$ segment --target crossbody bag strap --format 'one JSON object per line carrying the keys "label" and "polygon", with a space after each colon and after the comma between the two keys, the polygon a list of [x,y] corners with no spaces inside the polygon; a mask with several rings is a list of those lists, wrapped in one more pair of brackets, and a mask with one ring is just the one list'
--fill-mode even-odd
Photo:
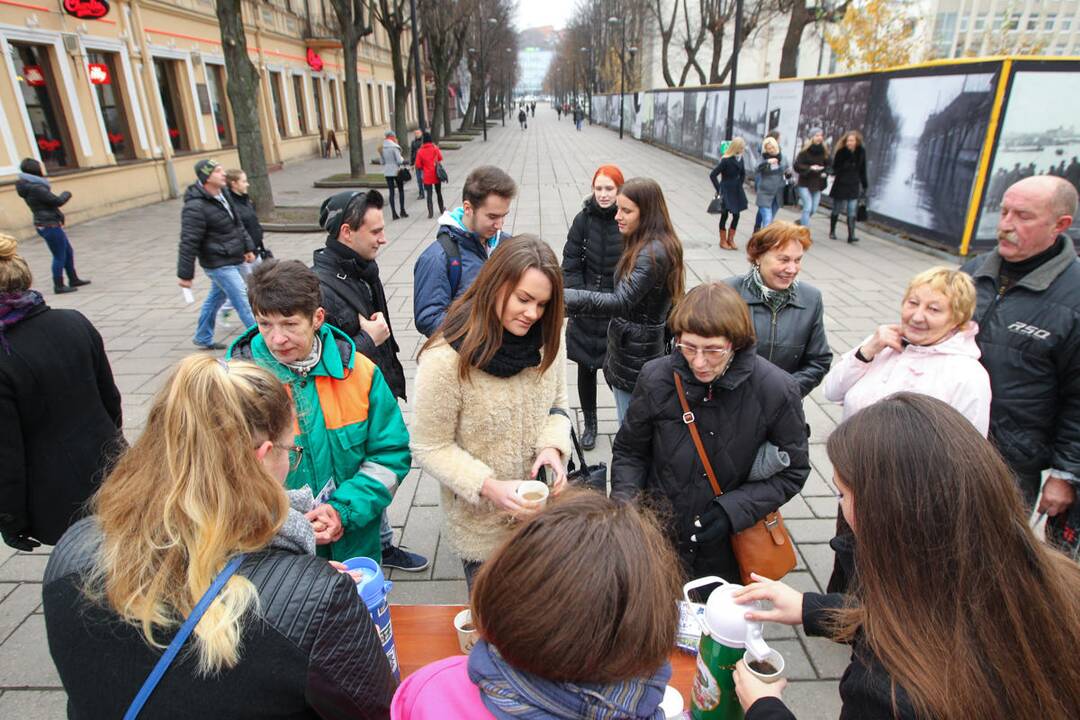
{"label": "crossbody bag strap", "polygon": [[719,496],[723,494],[704,448],[696,423],[695,415],[690,409],[684,391],[682,381],[677,371],[673,373],[677,394],[683,413],[682,419],[687,426],[698,454],[715,495]]}
{"label": "crossbody bag strap", "polygon": [[[549,415],[561,415],[570,421],[570,435],[574,450],[581,465],[582,470],[587,469],[587,463],[585,458],[584,451],[576,434],[573,420],[565,410],[559,407],[553,407],[549,409]],[[572,454],[571,459],[574,459]]]}
{"label": "crossbody bag strap", "polygon": [[185,642],[197,625],[203,615],[245,558],[245,554],[239,554],[231,559],[216,577],[177,632],[173,639],[148,676],[124,716],[124,720],[134,720],[138,715],[161,679],[178,654]]}

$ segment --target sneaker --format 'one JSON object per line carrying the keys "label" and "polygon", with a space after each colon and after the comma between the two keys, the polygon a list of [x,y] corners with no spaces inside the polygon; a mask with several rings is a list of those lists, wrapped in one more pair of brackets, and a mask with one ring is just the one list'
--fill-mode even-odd
{"label": "sneaker", "polygon": [[406,550],[404,546],[399,547],[395,546],[391,546],[383,549],[382,556],[382,566],[388,568],[396,569],[408,572],[420,572],[428,568],[430,564],[429,560],[421,555]]}
{"label": "sneaker", "polygon": [[208,344],[202,344],[193,341],[193,344],[198,348],[202,350],[213,351],[226,349],[226,346],[224,344],[216,342],[212,342]]}

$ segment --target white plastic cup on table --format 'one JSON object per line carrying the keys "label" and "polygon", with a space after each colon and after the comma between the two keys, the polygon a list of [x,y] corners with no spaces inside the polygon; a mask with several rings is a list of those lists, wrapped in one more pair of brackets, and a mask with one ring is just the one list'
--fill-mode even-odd
{"label": "white plastic cup on table", "polygon": [[470,609],[464,609],[455,615],[454,620],[454,625],[457,635],[460,649],[463,654],[469,654],[479,638],[475,625],[472,621]]}
{"label": "white plastic cup on table", "polygon": [[523,500],[534,503],[539,502],[541,508],[545,506],[550,492],[548,487],[545,483],[535,480],[526,480],[519,484],[515,491],[516,495]]}
{"label": "white plastic cup on table", "polygon": [[684,710],[684,700],[680,692],[672,686],[668,685],[665,689],[664,697],[661,703],[661,708],[664,713],[665,720],[681,720],[687,716]]}
{"label": "white plastic cup on table", "polygon": [[[763,682],[768,683],[774,683],[782,677],[785,666],[785,662],[783,656],[776,650],[771,650],[769,654],[761,661],[756,660],[748,651],[744,654],[743,659],[747,669],[751,674]],[[765,673],[754,667],[760,662],[766,663],[773,667],[775,671],[771,673]]]}

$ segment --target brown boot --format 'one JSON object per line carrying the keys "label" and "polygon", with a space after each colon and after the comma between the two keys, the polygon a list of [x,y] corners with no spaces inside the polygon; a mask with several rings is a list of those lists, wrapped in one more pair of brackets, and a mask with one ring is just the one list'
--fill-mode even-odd
{"label": "brown boot", "polygon": [[726,242],[726,249],[733,250],[737,250],[737,246],[734,240],[736,232],[735,228],[729,228],[727,233]]}

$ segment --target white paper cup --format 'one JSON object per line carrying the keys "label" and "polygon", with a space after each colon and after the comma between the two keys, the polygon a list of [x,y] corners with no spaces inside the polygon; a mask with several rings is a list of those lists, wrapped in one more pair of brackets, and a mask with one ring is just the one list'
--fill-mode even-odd
{"label": "white paper cup", "polygon": [[528,502],[539,502],[541,507],[545,506],[550,492],[548,487],[545,483],[534,480],[527,480],[519,484],[514,493],[520,498]]}
{"label": "white paper cup", "polygon": [[454,618],[454,625],[457,635],[460,649],[463,654],[468,654],[479,639],[475,626],[472,622],[471,613],[470,609],[465,609],[456,614]]}
{"label": "white paper cup", "polygon": [[771,650],[769,655],[763,660],[777,669],[774,673],[766,674],[760,672],[754,669],[750,664],[756,660],[747,652],[744,653],[743,659],[749,672],[760,680],[766,683],[774,683],[782,677],[785,666],[785,662],[783,657],[777,650]]}
{"label": "white paper cup", "polygon": [[665,690],[665,693],[661,705],[666,720],[677,720],[684,717],[684,700],[680,692],[672,686],[668,685]]}

